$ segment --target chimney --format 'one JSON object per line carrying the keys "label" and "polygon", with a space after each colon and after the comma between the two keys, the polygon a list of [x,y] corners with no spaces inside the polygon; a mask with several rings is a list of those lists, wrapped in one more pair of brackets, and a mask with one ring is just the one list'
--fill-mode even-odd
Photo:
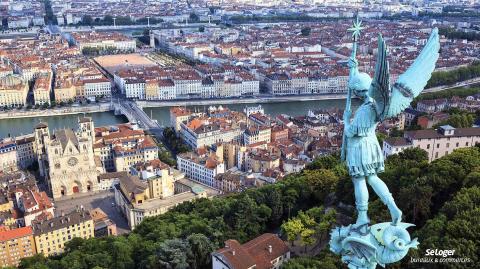
{"label": "chimney", "polygon": [[268,251],[271,255],[273,249],[272,246],[273,245],[268,245]]}

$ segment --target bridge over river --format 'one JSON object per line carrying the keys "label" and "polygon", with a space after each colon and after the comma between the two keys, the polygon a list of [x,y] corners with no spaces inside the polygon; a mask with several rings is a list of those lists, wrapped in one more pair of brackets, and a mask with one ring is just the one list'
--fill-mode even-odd
{"label": "bridge over river", "polygon": [[163,131],[165,127],[161,125],[155,120],[148,116],[140,106],[136,102],[118,99],[111,102],[111,109],[114,110],[115,115],[123,115],[127,118],[129,122],[136,123],[141,127],[146,130],[150,131],[157,139],[163,139]]}

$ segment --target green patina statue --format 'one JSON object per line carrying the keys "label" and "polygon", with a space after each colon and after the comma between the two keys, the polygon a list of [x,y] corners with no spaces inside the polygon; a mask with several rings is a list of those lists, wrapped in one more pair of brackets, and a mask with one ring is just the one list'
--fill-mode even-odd
{"label": "green patina statue", "polygon": [[[378,176],[384,169],[384,158],[375,133],[378,123],[388,118],[395,117],[406,109],[417,95],[423,90],[431,76],[439,55],[440,43],[437,29],[433,29],[430,37],[421,53],[414,62],[398,79],[392,86],[390,82],[389,65],[387,59],[387,48],[384,40],[380,34],[378,41],[378,54],[373,81],[368,74],[359,72],[356,57],[357,42],[363,27],[357,17],[351,29],[354,40],[352,54],[349,60],[350,71],[347,102],[344,114],[344,135],[342,147],[342,160],[346,161],[353,182],[357,216],[355,224],[344,227],[338,227],[333,230],[330,246],[332,251],[342,255],[342,260],[352,269],[368,269],[375,268],[377,264],[383,265],[398,261],[406,255],[409,249],[418,245],[416,239],[411,240],[406,229],[414,224],[402,223],[402,215],[386,185]],[[370,222],[367,214],[369,193],[367,187],[367,182],[389,210],[391,215],[392,221],[369,226]],[[350,109],[352,93],[363,101],[353,117]]]}

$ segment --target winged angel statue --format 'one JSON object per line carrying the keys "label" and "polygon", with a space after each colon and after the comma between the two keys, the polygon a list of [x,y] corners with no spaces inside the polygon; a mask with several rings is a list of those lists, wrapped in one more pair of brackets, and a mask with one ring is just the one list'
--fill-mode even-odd
{"label": "winged angel statue", "polygon": [[[378,123],[386,119],[397,116],[407,108],[415,97],[419,95],[426,85],[431,76],[438,58],[440,47],[438,29],[433,30],[425,46],[415,61],[398,79],[392,86],[390,81],[389,64],[387,60],[387,47],[382,36],[378,36],[378,53],[375,71],[373,79],[367,74],[358,71],[358,63],[355,56],[357,39],[362,28],[358,18],[353,27],[354,44],[352,54],[349,61],[350,73],[347,106],[344,115],[344,141],[342,147],[342,157],[346,162],[351,177],[353,181],[357,216],[355,224],[344,227],[337,227],[332,231],[331,250],[342,255],[342,259],[352,268],[375,268],[377,264],[383,265],[400,260],[406,255],[410,247],[416,247],[418,243],[416,239],[410,240],[410,235],[405,229],[414,225],[401,222],[402,215],[386,185],[378,176],[384,169],[384,158],[375,133]],[[391,222],[377,224],[369,227],[368,208],[368,194],[367,183],[371,186],[374,191],[388,208],[391,216]],[[350,109],[350,100],[352,92],[357,97],[363,101],[353,117]]]}

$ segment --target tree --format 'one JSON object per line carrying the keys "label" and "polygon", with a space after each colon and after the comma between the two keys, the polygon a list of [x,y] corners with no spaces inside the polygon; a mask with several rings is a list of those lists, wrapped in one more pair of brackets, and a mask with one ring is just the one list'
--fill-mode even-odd
{"label": "tree", "polygon": [[305,229],[301,231],[300,236],[302,245],[306,246],[304,251],[306,254],[307,250],[307,246],[311,246],[312,245],[316,242],[316,238],[314,237],[315,233],[315,230],[309,228],[305,228]]}
{"label": "tree", "polygon": [[273,187],[271,192],[269,193],[271,194],[266,197],[266,203],[268,206],[272,211],[271,219],[271,223],[270,224],[274,227],[278,227],[278,226],[283,218],[284,213],[284,209],[283,205],[282,196],[281,190],[279,188]]}
{"label": "tree", "polygon": [[293,258],[288,261],[282,265],[282,269],[333,269],[344,268],[344,265],[337,255],[335,255],[327,249],[323,249],[318,256],[314,257],[299,257]]}
{"label": "tree", "polygon": [[383,142],[388,136],[386,134],[379,132],[377,132],[376,135],[378,141],[380,146],[383,148]]}
{"label": "tree", "polygon": [[199,20],[199,16],[195,13],[190,13],[189,18],[190,21],[193,22],[198,22]]}
{"label": "tree", "polygon": [[113,264],[113,268],[123,269],[127,269],[134,268],[134,265],[132,257],[132,247],[128,242],[127,238],[123,237],[119,237],[114,240],[110,238],[111,242],[111,250],[110,255],[112,258]]}
{"label": "tree", "polygon": [[[345,218],[352,218],[355,214],[347,208],[354,205],[352,182],[346,174],[345,167],[336,156],[329,158],[319,158],[312,169],[308,168],[300,173],[288,175],[276,183],[211,199],[197,199],[177,205],[164,214],[146,218],[127,236],[72,240],[61,255],[47,258],[39,255],[24,259],[20,265],[21,269],[134,268],[210,268],[209,249],[217,249],[226,239],[235,239],[242,243],[250,240],[265,232],[277,232],[280,222],[282,234],[291,242],[299,239],[301,244],[315,244],[322,247],[337,218],[336,206]],[[421,243],[418,251],[409,251],[410,256],[421,256],[427,249],[455,249],[460,256],[471,259],[470,263],[441,264],[441,268],[468,268],[480,262],[478,250],[480,211],[478,205],[480,201],[480,146],[459,149],[448,155],[429,163],[426,153],[419,149],[410,149],[387,158],[384,172],[381,176],[404,213],[405,221],[411,223],[414,217],[417,228],[412,227],[412,237],[418,237]],[[324,250],[317,257],[295,258],[285,264],[284,268],[343,268],[339,257]],[[324,195],[316,195],[318,184],[327,182],[313,177],[317,174],[324,176],[332,173],[340,180],[336,183],[332,182],[336,191],[328,208],[316,207]],[[369,212],[372,222],[384,222],[390,218],[388,210],[376,196],[372,195],[370,199]],[[408,258],[397,264],[393,268],[412,268]],[[328,190],[333,186],[324,185]]]}
{"label": "tree", "polygon": [[316,194],[317,199],[321,201],[325,200],[327,196],[335,191],[337,183],[339,179],[333,171],[326,169],[319,169],[317,170],[307,170],[303,173],[306,179],[306,180],[313,189],[314,196]]}
{"label": "tree", "polygon": [[113,25],[113,17],[110,15],[105,15],[104,19],[103,20],[103,24],[106,25]]}
{"label": "tree", "polygon": [[290,241],[291,245],[294,246],[294,242],[305,228],[301,220],[297,218],[295,218],[289,220],[281,225],[282,232],[287,235],[287,240]]}
{"label": "tree", "polygon": [[156,253],[148,258],[148,268],[165,268],[186,269],[190,267],[187,261],[187,253],[189,252],[188,247],[188,243],[180,239],[174,239],[170,240],[166,240],[165,242],[160,243],[156,251]]}
{"label": "tree", "polygon": [[411,222],[416,223],[419,216],[427,217],[430,213],[431,200],[433,191],[433,189],[424,182],[428,179],[425,176],[418,180],[418,181],[411,185],[401,189],[399,195],[399,199],[402,200],[404,205],[406,205],[409,210],[406,211],[408,215],[411,213]]}
{"label": "tree", "polygon": [[189,245],[189,249],[191,254],[188,258],[188,262],[191,268],[209,268],[211,261],[211,254],[217,247],[211,242],[209,238],[202,234],[192,234],[186,238]]}
{"label": "tree", "polygon": [[311,28],[309,27],[305,27],[301,29],[301,32],[302,36],[309,36],[311,32]]}
{"label": "tree", "polygon": [[84,15],[82,18],[82,24],[91,26],[93,24],[93,20],[91,16],[89,15]]}
{"label": "tree", "polygon": [[284,200],[285,206],[288,210],[288,218],[290,218],[291,214],[291,210],[295,202],[298,198],[298,192],[294,189],[288,189],[285,194],[284,196]]}

